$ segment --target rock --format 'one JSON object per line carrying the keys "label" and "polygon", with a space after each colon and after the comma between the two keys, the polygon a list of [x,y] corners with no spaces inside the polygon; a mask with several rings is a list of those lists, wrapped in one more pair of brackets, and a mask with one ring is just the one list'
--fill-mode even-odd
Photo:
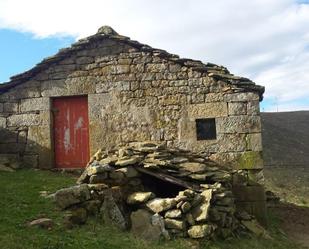
{"label": "rock", "polygon": [[103,182],[107,179],[108,175],[107,172],[102,173],[93,175],[91,175],[89,179],[89,183],[92,184],[105,183]]}
{"label": "rock", "polygon": [[198,222],[206,221],[208,215],[208,211],[210,207],[210,202],[212,195],[212,190],[205,190],[200,194],[203,198],[203,199],[200,205],[196,206],[192,211],[192,214],[195,220]]}
{"label": "rock", "polygon": [[196,207],[198,205],[203,201],[203,197],[201,195],[197,194],[197,196],[196,194],[191,202],[191,206],[193,207]]}
{"label": "rock", "polygon": [[127,201],[128,204],[140,204],[144,203],[150,199],[153,199],[155,196],[155,194],[151,192],[135,192],[128,196]]}
{"label": "rock", "polygon": [[99,164],[102,165],[109,164],[107,165],[114,164],[115,164],[116,161],[118,161],[118,157],[116,156],[110,156],[108,157],[103,159],[99,161]]}
{"label": "rock", "polygon": [[181,197],[184,196],[191,199],[194,198],[195,194],[195,192],[193,190],[187,189],[183,191],[181,191],[179,192],[177,197]]}
{"label": "rock", "polygon": [[138,177],[139,175],[138,171],[132,167],[130,166],[127,167],[115,170],[117,171],[115,172],[122,172],[127,178],[131,178]]}
{"label": "rock", "polygon": [[103,154],[104,154],[102,150],[103,149],[99,149],[94,155],[93,158],[97,161],[99,161],[103,159]]}
{"label": "rock", "polygon": [[130,165],[133,165],[139,163],[141,161],[141,157],[135,156],[133,157],[131,157],[127,159],[120,159],[114,164],[117,166],[122,167]]}
{"label": "rock", "polygon": [[107,25],[100,27],[97,32],[98,33],[104,35],[118,35],[118,33],[113,29],[109,26],[105,26]]}
{"label": "rock", "polygon": [[186,220],[191,226],[195,225],[195,221],[192,214],[191,213],[187,213],[186,216]]}
{"label": "rock", "polygon": [[90,166],[87,169],[87,173],[89,176],[102,173],[111,172],[109,171],[113,170],[113,168],[107,164],[102,165]]}
{"label": "rock", "polygon": [[182,163],[183,164],[187,162],[188,162],[188,158],[182,157],[175,157],[171,159],[170,162],[174,164],[178,164]]}
{"label": "rock", "polygon": [[39,218],[41,219],[37,219],[32,221],[27,224],[30,226],[35,226],[46,229],[51,229],[54,224],[53,220],[48,218]]}
{"label": "rock", "polygon": [[191,208],[191,204],[189,202],[185,202],[181,205],[181,209],[183,213],[187,213]]}
{"label": "rock", "polygon": [[177,209],[171,209],[173,210],[168,210],[165,214],[165,218],[181,218],[182,216],[181,210]]}
{"label": "rock", "polygon": [[100,191],[104,190],[105,189],[109,188],[108,185],[101,183],[97,184],[89,184],[87,185],[89,189],[89,190]]}
{"label": "rock", "polygon": [[188,231],[188,233],[189,237],[194,239],[203,238],[210,235],[211,234],[213,229],[212,228],[210,225],[205,224],[203,225],[195,225],[191,227]]}
{"label": "rock", "polygon": [[15,172],[15,170],[2,164],[0,164],[0,173],[1,171],[4,172]]}
{"label": "rock", "polygon": [[65,223],[68,223],[80,225],[85,224],[87,220],[87,212],[85,208],[77,207],[79,208],[74,208],[68,211],[67,211],[65,219]]}
{"label": "rock", "polygon": [[100,212],[104,223],[108,224],[110,223],[122,230],[126,229],[128,224],[122,210],[121,206],[119,206],[116,202],[112,194],[113,193],[108,192],[104,197],[104,199]]}
{"label": "rock", "polygon": [[83,207],[86,209],[88,214],[91,215],[96,216],[99,212],[99,210],[101,206],[101,201],[97,200],[89,200],[91,201],[87,201],[83,203]]}
{"label": "rock", "polygon": [[175,207],[177,202],[172,198],[155,198],[155,199],[148,201],[146,205],[149,209],[155,213],[159,213],[163,211],[165,211],[174,207],[174,205]]}
{"label": "rock", "polygon": [[55,201],[58,206],[62,209],[64,209],[68,207],[78,203],[83,202],[90,199],[90,192],[88,188],[87,184],[83,184],[75,186],[58,190],[55,194]]}
{"label": "rock", "polygon": [[168,240],[170,239],[169,233],[168,232],[165,228],[165,224],[164,219],[163,217],[156,213],[157,214],[154,214],[151,218],[151,224],[154,226],[159,226],[161,230],[161,232],[164,238]]}
{"label": "rock", "polygon": [[208,173],[198,174],[191,174],[187,177],[194,179],[195,180],[202,181],[206,181],[206,179],[211,177],[214,176],[215,173],[211,172],[206,172]]}
{"label": "rock", "polygon": [[144,160],[144,165],[146,165],[149,169],[150,165],[157,165],[155,166],[159,168],[161,166],[167,166],[168,164],[165,160],[159,159],[148,158]]}
{"label": "rock", "polygon": [[76,182],[78,184],[88,183],[89,179],[88,172],[87,173],[87,168],[86,168]]}
{"label": "rock", "polygon": [[179,165],[180,169],[194,173],[204,173],[207,169],[206,165],[201,163],[193,162],[183,162],[185,163],[180,163]]}
{"label": "rock", "polygon": [[125,176],[123,172],[117,171],[113,171],[109,173],[109,177],[112,179],[117,180],[121,180],[125,178]]}
{"label": "rock", "polygon": [[158,221],[152,221],[152,214],[148,211],[143,209],[139,209],[138,211],[132,212],[130,217],[131,221],[131,231],[135,236],[145,240],[148,241],[158,241],[160,238],[162,234],[162,226],[160,222]]}
{"label": "rock", "polygon": [[171,154],[167,152],[166,152],[156,151],[158,152],[149,153],[146,157],[146,159],[161,159],[166,160],[171,158]]}
{"label": "rock", "polygon": [[165,222],[165,224],[166,228],[173,229],[181,230],[185,230],[186,226],[185,227],[185,222],[181,220],[172,219],[170,218],[166,218],[164,222]]}
{"label": "rock", "polygon": [[133,151],[130,149],[124,149],[122,148],[118,150],[118,155],[120,158],[123,157],[128,156],[132,156],[133,155]]}

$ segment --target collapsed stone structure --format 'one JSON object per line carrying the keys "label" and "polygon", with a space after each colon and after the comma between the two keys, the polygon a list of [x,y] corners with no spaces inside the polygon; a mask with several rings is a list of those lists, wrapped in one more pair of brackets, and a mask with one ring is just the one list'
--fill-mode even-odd
{"label": "collapsed stone structure", "polygon": [[[10,82],[0,85],[0,164],[16,167],[20,165],[50,169],[64,166],[55,162],[59,152],[70,156],[75,148],[73,142],[81,148],[86,148],[89,144],[89,150],[82,151],[85,159],[102,147],[109,149],[117,144],[135,141],[159,141],[171,147],[190,150],[197,153],[204,152],[214,161],[231,169],[243,170],[246,183],[234,181],[234,189],[238,191],[237,202],[250,213],[262,216],[265,212],[265,200],[262,186],[256,183],[263,179],[262,171],[263,167],[261,137],[261,126],[259,112],[259,102],[263,97],[264,88],[254,84],[251,80],[231,74],[225,67],[193,60],[180,58],[163,50],[153,48],[118,34],[111,28],[104,26],[96,34],[79,41],[68,48],[62,49],[55,55],[45,59],[30,70],[11,78]],[[63,132],[63,140],[56,141],[59,111],[54,105],[58,100],[69,101],[77,96],[86,99],[88,114],[84,120],[71,124],[75,131]],[[73,136],[79,132],[85,133],[86,141]]]}
{"label": "collapsed stone structure", "polygon": [[135,142],[107,152],[100,150],[94,156],[78,181],[80,185],[60,190],[55,193],[55,200],[59,207],[69,212],[67,219],[72,223],[85,223],[88,215],[94,216],[100,221],[111,223],[124,230],[129,229],[136,235],[144,239],[156,240],[162,237],[167,239],[171,237],[210,238],[217,236],[225,237],[230,236],[234,233],[249,226],[254,218],[236,205],[232,186],[233,178],[239,178],[240,172],[225,169],[210,160],[202,153],[194,153],[182,150],[167,148],[163,145],[150,142],[139,143]]}

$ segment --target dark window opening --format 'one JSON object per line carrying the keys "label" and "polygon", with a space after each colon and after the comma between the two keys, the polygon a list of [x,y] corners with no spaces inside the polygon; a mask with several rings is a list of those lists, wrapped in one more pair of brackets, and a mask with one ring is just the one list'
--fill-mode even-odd
{"label": "dark window opening", "polygon": [[208,119],[196,119],[196,128],[197,140],[211,140],[216,139],[216,125],[215,120],[214,118],[210,118]]}

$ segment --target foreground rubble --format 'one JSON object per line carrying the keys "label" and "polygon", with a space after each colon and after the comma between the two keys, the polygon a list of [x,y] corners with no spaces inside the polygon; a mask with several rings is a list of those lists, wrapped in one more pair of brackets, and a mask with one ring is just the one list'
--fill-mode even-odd
{"label": "foreground rubble", "polygon": [[136,143],[125,145],[111,151],[105,152],[100,150],[93,156],[84,172],[78,180],[79,185],[57,191],[55,195],[55,200],[58,206],[67,212],[67,222],[71,224],[82,224],[86,222],[88,216],[93,216],[103,222],[114,225],[123,230],[131,229],[133,234],[147,240],[156,240],[162,237],[166,239],[173,237],[189,237],[194,239],[209,238],[216,236],[227,237],[236,232],[244,229],[255,224],[253,217],[242,211],[236,209],[231,183],[234,172],[229,171],[209,160],[206,155],[175,149],[168,149],[162,145],[150,142]]}

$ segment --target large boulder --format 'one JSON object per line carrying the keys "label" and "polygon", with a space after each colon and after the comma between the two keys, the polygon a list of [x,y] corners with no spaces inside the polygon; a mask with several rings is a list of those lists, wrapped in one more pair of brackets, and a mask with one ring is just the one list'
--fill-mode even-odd
{"label": "large boulder", "polygon": [[54,196],[54,200],[59,208],[64,209],[76,204],[89,200],[91,197],[89,189],[87,185],[88,184],[83,184],[79,185],[67,188],[61,189],[56,192]]}
{"label": "large boulder", "polygon": [[106,192],[106,195],[104,196],[104,200],[100,210],[101,215],[104,223],[107,224],[111,224],[117,227],[122,230],[123,230],[127,229],[128,225],[128,223],[122,207],[121,203],[117,203],[111,192]]}
{"label": "large boulder", "polygon": [[135,236],[148,241],[151,240],[151,241],[155,241],[159,240],[162,236],[166,238],[168,238],[169,237],[167,232],[164,227],[164,222],[162,222],[163,218],[161,216],[157,215],[153,215],[148,211],[143,209],[139,209],[138,211],[132,212],[130,217],[131,219],[131,225],[132,223],[131,230],[132,232]]}

